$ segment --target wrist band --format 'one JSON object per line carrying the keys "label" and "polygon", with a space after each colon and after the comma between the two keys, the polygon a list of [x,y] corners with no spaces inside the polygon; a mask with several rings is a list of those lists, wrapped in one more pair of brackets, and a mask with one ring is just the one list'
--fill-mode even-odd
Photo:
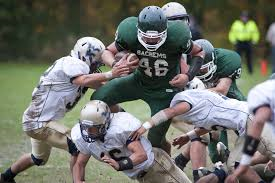
{"label": "wrist band", "polygon": [[198,136],[195,131],[196,130],[193,130],[186,133],[186,134],[189,138],[191,140],[198,138]]}
{"label": "wrist band", "polygon": [[162,109],[161,111],[160,111],[153,116],[150,121],[151,121],[154,126],[156,126],[163,122],[167,121],[168,119],[167,115],[166,114]]}
{"label": "wrist band", "polygon": [[147,130],[151,128],[152,128],[152,127],[151,123],[147,121],[148,122],[143,123],[143,125],[142,126]]}
{"label": "wrist band", "polygon": [[112,71],[107,71],[109,72],[105,72],[104,75],[106,78],[107,79],[112,79]]}
{"label": "wrist band", "polygon": [[240,164],[243,165],[250,165],[252,160],[252,156],[251,156],[247,154],[243,154],[241,158]]}

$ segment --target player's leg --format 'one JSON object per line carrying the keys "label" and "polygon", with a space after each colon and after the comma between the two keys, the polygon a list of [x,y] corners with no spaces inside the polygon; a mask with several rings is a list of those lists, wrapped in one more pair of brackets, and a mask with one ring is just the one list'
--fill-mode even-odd
{"label": "player's leg", "polygon": [[252,44],[248,42],[246,43],[245,52],[247,61],[247,65],[249,73],[252,74],[253,72],[253,64],[252,53],[253,53],[252,51],[253,47],[252,49]]}
{"label": "player's leg", "polygon": [[[229,174],[233,173],[236,168],[238,167],[240,159],[241,159],[242,151],[244,145],[245,137],[243,136],[239,137],[238,137],[235,143],[234,147],[230,153],[229,157],[227,161],[227,165]],[[263,181],[262,180],[258,174],[251,168],[249,168],[247,172],[241,175],[239,179],[242,182],[249,182],[253,183],[253,182],[257,183],[261,181]]]}
{"label": "player's leg", "polygon": [[70,128],[69,128],[62,124],[54,121],[52,121],[50,122],[45,124],[43,134],[47,134],[44,136],[40,136],[40,138],[44,141],[50,146],[65,150],[71,154],[70,165],[70,169],[72,174],[72,172],[73,166],[76,160],[76,159],[78,152],[78,151],[74,143],[72,142],[70,134],[71,131]]}
{"label": "player's leg", "polygon": [[220,132],[219,131],[215,131],[210,133],[210,143],[208,145],[208,149],[210,158],[213,163],[215,163],[219,161],[222,161],[220,156],[217,150],[217,144],[218,142],[222,142],[226,147],[228,147],[228,143],[227,132],[228,131],[224,130]]}
{"label": "player's leg", "polygon": [[91,100],[99,100],[103,101],[109,105],[112,108],[113,105],[127,101],[131,101],[134,100],[139,99],[143,92],[142,87],[141,87],[136,79],[134,74],[130,74],[130,75],[123,77],[114,79],[108,82],[93,93],[91,97]]}
{"label": "player's leg", "polygon": [[47,161],[49,157],[51,150],[51,146],[42,141],[31,138],[32,153],[22,155],[16,162],[12,164],[10,168],[6,170],[2,175],[1,173],[1,179],[3,176],[4,183],[5,181],[9,182],[12,182],[15,176],[21,172],[35,165],[39,166],[44,165]]}
{"label": "player's leg", "polygon": [[139,182],[148,183],[164,182],[175,183],[191,183],[191,182],[184,172],[179,169],[173,162],[171,158],[166,152],[161,149],[157,148],[153,148],[154,156],[154,162],[153,164],[147,173],[142,179],[138,179]]}
{"label": "player's leg", "polygon": [[[171,153],[171,146],[170,142],[167,141],[165,137],[170,125],[171,121],[171,120],[164,122],[159,125],[154,127],[149,130],[148,134],[148,138],[154,148],[155,147],[161,148],[165,151],[170,155]],[[151,111],[151,116],[152,116],[161,110],[166,108],[170,106],[170,102],[175,94],[176,93],[167,93],[164,91],[151,91],[149,94],[149,90],[147,94],[144,98],[145,101],[149,104]]]}

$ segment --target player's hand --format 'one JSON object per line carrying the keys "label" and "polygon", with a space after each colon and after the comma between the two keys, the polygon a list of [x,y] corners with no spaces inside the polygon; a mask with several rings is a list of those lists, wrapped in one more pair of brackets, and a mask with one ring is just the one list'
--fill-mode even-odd
{"label": "player's hand", "polygon": [[127,62],[126,64],[130,71],[131,72],[133,72],[137,67],[138,69],[139,63],[139,58],[135,55],[137,54],[130,54],[127,58]]}
{"label": "player's hand", "polygon": [[170,85],[178,88],[182,89],[186,86],[189,81],[189,77],[185,74],[179,74],[177,75],[170,81],[169,82]]}
{"label": "player's hand", "polygon": [[225,183],[238,183],[238,177],[243,174],[247,171],[249,167],[245,165],[239,165],[237,169],[235,170],[233,174],[230,175],[226,178]]}
{"label": "player's hand", "polygon": [[115,78],[127,75],[129,74],[130,70],[127,66],[128,65],[118,65],[116,63],[112,69],[112,77]]}
{"label": "player's hand", "polygon": [[130,134],[130,138],[132,141],[137,140],[147,131],[142,125],[138,130],[135,131]]}
{"label": "player's hand", "polygon": [[111,158],[106,155],[105,155],[100,159],[111,166],[116,170],[120,169],[119,168],[119,166],[118,162]]}
{"label": "player's hand", "polygon": [[237,179],[236,175],[232,174],[226,177],[228,178],[225,179],[225,183],[238,183],[238,179]]}
{"label": "player's hand", "polygon": [[266,172],[266,170],[269,170],[274,172],[275,170],[275,163],[274,163],[270,160],[265,167],[264,172]]}
{"label": "player's hand", "polygon": [[177,146],[178,145],[177,149],[179,149],[184,145],[189,142],[189,137],[185,134],[183,135],[182,135],[174,139],[173,140],[172,144],[173,146]]}

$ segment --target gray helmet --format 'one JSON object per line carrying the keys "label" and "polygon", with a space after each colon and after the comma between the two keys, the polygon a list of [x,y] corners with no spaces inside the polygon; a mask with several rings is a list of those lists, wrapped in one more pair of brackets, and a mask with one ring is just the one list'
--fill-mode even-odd
{"label": "gray helmet", "polygon": [[200,71],[197,76],[200,79],[204,81],[209,81],[213,76],[217,69],[217,67],[214,62],[215,58],[214,49],[213,45],[207,40],[205,39],[199,39],[193,42],[201,46],[205,53],[204,64],[201,66]]}
{"label": "gray helmet", "polygon": [[156,6],[146,6],[140,13],[138,17],[138,22],[137,26],[138,30],[138,39],[141,44],[148,50],[150,51],[154,51],[158,49],[166,40],[167,36],[167,19],[163,12],[161,8]]}

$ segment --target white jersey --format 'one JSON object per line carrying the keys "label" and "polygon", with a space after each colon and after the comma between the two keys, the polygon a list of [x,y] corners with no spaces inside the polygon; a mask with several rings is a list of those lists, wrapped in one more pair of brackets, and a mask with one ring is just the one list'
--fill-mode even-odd
{"label": "white jersey", "polygon": [[270,120],[271,124],[275,126],[275,79],[271,79],[273,80],[268,80],[260,84],[259,84],[252,89],[251,90],[248,95],[248,100],[247,98],[249,110],[252,114],[253,113],[260,107],[265,105],[270,107],[272,112],[272,116]]}
{"label": "white jersey", "polygon": [[[89,143],[85,142],[81,134],[80,129],[80,125],[76,124],[71,131],[71,136],[73,141],[80,152],[84,154],[91,155],[98,160],[101,161],[101,157],[102,153],[106,154],[116,160],[118,160],[123,157],[128,157],[133,153],[128,150],[127,146],[130,141],[128,139],[130,134],[134,131],[138,129],[141,125],[140,121],[130,114],[125,112],[120,112],[118,113],[114,113],[108,130],[104,138],[104,142],[97,140],[95,142]],[[123,171],[128,177],[132,178],[136,178],[139,172],[143,170],[148,170],[152,164],[154,160],[154,155],[152,151],[152,147],[149,141],[145,137],[141,137],[140,141],[147,155],[148,159],[140,164],[134,166],[133,169]]]}
{"label": "white jersey", "polygon": [[245,132],[246,122],[249,115],[248,110],[247,103],[242,101],[237,100],[228,98],[225,96],[209,90],[196,90],[189,90],[181,92],[175,95],[171,102],[170,106],[172,107],[181,102],[187,102],[191,105],[191,109],[187,113],[177,116],[178,120],[181,120],[188,123],[192,124],[196,127],[200,127],[204,128],[208,130],[214,130],[226,128],[238,131],[239,135],[243,135]]}
{"label": "white jersey", "polygon": [[84,94],[86,92],[87,88],[76,85],[72,83],[72,79],[78,76],[85,74],[89,74],[90,69],[86,63],[76,58],[69,56],[58,59],[51,67],[46,70],[44,74],[40,77],[40,81],[38,85],[34,90],[32,94],[32,101],[29,106],[26,110],[23,115],[23,130],[27,131],[39,128],[41,128],[43,122],[53,121],[58,120],[64,117],[66,112],[73,108],[75,105]]}

